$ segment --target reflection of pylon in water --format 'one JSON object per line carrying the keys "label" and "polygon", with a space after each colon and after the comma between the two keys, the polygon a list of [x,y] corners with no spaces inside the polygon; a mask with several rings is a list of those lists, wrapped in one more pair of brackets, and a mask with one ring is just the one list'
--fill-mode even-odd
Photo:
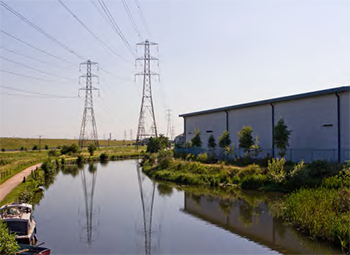
{"label": "reflection of pylon in water", "polygon": [[[95,187],[97,175],[96,167],[92,164],[90,164],[88,168],[88,170],[92,177],[91,183],[88,183],[86,173],[86,169],[84,167],[84,169],[80,171],[84,194],[85,218],[82,225],[84,225],[82,230],[83,230],[80,237],[80,241],[88,243],[89,246],[91,246],[92,242],[96,240],[94,233],[94,231],[98,231],[96,226],[94,226],[93,220],[94,216],[93,205],[93,198],[95,190]],[[88,184],[92,186],[88,189]]]}
{"label": "reflection of pylon in water", "polygon": [[[137,172],[139,188],[141,200],[142,215],[143,221],[142,232],[144,239],[144,245],[145,255],[149,255],[152,254],[152,248],[156,248],[152,244],[152,236],[155,232],[152,225],[153,215],[153,210],[155,191],[156,184],[157,183],[153,182],[148,185],[144,184],[144,177],[140,166],[137,164]],[[146,194],[149,193],[150,195]]]}

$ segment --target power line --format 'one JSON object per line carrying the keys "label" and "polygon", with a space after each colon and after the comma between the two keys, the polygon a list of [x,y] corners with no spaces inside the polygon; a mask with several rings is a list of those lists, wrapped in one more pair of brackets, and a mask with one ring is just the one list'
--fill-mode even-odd
{"label": "power line", "polygon": [[61,69],[66,69],[66,68],[61,66],[55,65],[51,63],[35,58],[34,58],[30,56],[25,55],[21,53],[14,51],[10,49],[8,49],[0,45],[0,48],[4,50],[12,53],[26,58],[29,59],[39,62],[44,64],[49,65],[56,67],[63,68]]}
{"label": "power line", "polygon": [[134,57],[136,57],[135,51],[134,51],[125,37],[114,19],[108,8],[104,2],[103,0],[98,0],[99,3],[105,13],[105,14],[112,25],[112,27],[116,33],[117,33],[132,55]]}
{"label": "power line", "polygon": [[[36,95],[44,96],[48,97],[65,98],[77,98],[79,97],[64,96],[60,95],[56,95],[43,93],[31,91],[20,89],[15,88],[6,86],[0,85],[0,87],[4,88],[4,89],[17,91],[31,94]],[[18,95],[20,95],[19,93]]]}
{"label": "power line", "polygon": [[54,82],[56,81],[45,79],[44,79],[36,77],[25,75],[13,72],[1,69],[0,70],[2,72],[4,72],[10,74],[19,76],[31,79],[33,79],[49,82]]}
{"label": "power line", "polygon": [[81,24],[93,37],[101,43],[108,49],[116,56],[124,61],[130,63],[120,55],[117,53],[110,47],[98,36],[83,22],[74,14],[72,10],[70,10],[66,4],[65,4],[60,0],[58,0],[63,7]]}
{"label": "power line", "polygon": [[77,57],[81,59],[83,59],[83,57],[55,38],[49,34],[32,22],[30,21],[19,13],[17,12],[5,3],[2,1],[0,1],[0,4],[9,11],[13,14],[15,15],[23,21],[25,22],[32,27],[49,39],[51,40],[64,49]]}
{"label": "power line", "polygon": [[124,80],[125,81],[134,83],[134,81],[123,77],[121,77],[110,72],[100,67],[100,70],[118,79]]}
{"label": "power line", "polygon": [[138,9],[139,13],[140,16],[146,30],[149,36],[151,37],[151,34],[145,19],[143,12],[139,3],[138,0],[135,0],[135,3]]}
{"label": "power line", "polygon": [[11,93],[1,93],[1,95],[14,96],[22,97],[33,98],[52,99],[51,98],[59,99],[76,98],[78,97],[56,97],[44,96],[28,95],[23,94]]}
{"label": "power line", "polygon": [[124,0],[122,0],[123,5],[126,12],[133,26],[135,31],[136,31],[137,35],[142,42],[142,37],[140,32],[135,21],[129,8],[126,1]]}
{"label": "power line", "polygon": [[72,63],[68,61],[52,54],[35,46],[32,45],[14,36],[0,29],[1,33],[2,33],[22,43],[32,48],[36,49],[36,50],[46,54],[52,57],[71,64]]}
{"label": "power line", "polygon": [[12,60],[2,56],[0,56],[0,58],[12,63],[19,65],[32,70],[48,75],[56,77],[65,79],[66,80],[72,80],[58,75],[57,75],[44,71],[34,68],[29,66]]}

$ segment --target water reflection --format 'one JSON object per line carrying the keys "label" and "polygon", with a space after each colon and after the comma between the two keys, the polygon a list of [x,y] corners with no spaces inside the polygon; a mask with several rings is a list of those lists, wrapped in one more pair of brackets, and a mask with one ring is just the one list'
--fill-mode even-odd
{"label": "water reflection", "polygon": [[144,240],[144,251],[146,255],[152,254],[152,248],[160,247],[152,245],[152,234],[157,233],[152,225],[153,219],[153,212],[154,202],[156,183],[152,181],[150,182],[147,177],[147,182],[145,181],[146,177],[142,172],[141,168],[138,163],[136,168],[137,172],[137,175],[140,194],[141,201],[142,215],[142,229],[141,233],[143,234]]}
{"label": "water reflection", "polygon": [[208,195],[196,195],[190,192],[184,192],[184,207],[183,211],[202,220],[206,221],[253,241],[272,248],[284,254],[299,253],[305,254],[310,252],[318,254],[322,253],[333,254],[336,250],[320,243],[304,237],[284,224],[281,220],[273,218],[269,211],[268,205],[271,199],[261,199],[245,194],[244,197],[228,198],[222,199]]}
{"label": "water reflection", "polygon": [[[98,232],[98,225],[94,224],[94,205],[93,201],[94,197],[96,181],[97,177],[97,166],[92,163],[90,163],[87,168],[84,167],[80,172],[84,197],[84,208],[85,210],[83,216],[85,219],[80,222],[82,226],[82,232],[80,237],[80,241],[85,242],[90,246],[92,245],[92,242],[96,240],[97,236],[96,232]],[[90,180],[88,180],[86,171],[90,172],[89,173]]]}

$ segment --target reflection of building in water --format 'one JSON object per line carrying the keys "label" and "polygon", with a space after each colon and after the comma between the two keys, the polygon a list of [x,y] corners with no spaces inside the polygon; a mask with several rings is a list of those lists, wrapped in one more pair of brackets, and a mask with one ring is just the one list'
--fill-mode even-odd
{"label": "reflection of building in water", "polygon": [[269,213],[269,209],[266,203],[262,202],[253,207],[242,199],[228,200],[213,199],[209,197],[191,195],[185,191],[184,211],[201,219],[223,228],[240,236],[245,237],[253,241],[261,244],[282,253],[295,253],[310,254],[308,253],[318,254],[323,253],[327,250],[330,254],[338,252],[325,245],[321,250],[321,244],[305,238],[301,239],[301,235],[292,229],[284,225],[282,221],[274,218]]}
{"label": "reflection of building in water", "polygon": [[152,245],[152,235],[157,234],[152,224],[153,218],[153,211],[156,183],[150,180],[143,175],[141,167],[137,163],[137,172],[139,188],[141,201],[142,213],[142,223],[141,232],[143,236],[144,240],[144,250],[146,255],[152,254],[152,248],[155,248],[160,245]]}
{"label": "reflection of building in water", "polygon": [[80,172],[81,177],[84,196],[84,204],[85,210],[83,214],[85,219],[80,222],[83,226],[82,232],[80,237],[80,241],[88,243],[89,247],[96,238],[95,232],[97,231],[97,227],[93,221],[94,217],[93,196],[94,198],[95,187],[97,175],[97,169],[95,165],[89,163],[88,170],[89,174],[86,173],[85,166]]}

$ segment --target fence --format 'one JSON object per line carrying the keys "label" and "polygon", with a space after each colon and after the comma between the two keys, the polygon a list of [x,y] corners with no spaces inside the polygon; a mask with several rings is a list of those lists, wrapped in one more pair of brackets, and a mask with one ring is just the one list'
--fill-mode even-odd
{"label": "fence", "polygon": [[[317,160],[322,160],[330,162],[338,162],[338,149],[287,149],[286,151],[285,160],[293,162],[299,162],[302,160],[307,163]],[[209,155],[213,155],[219,160],[227,160],[244,157],[247,153],[244,149],[240,148],[234,148],[232,152],[228,153],[225,149],[221,148],[210,149],[198,148],[176,148],[175,151],[181,153],[197,155],[202,153],[206,153]],[[259,155],[255,156],[253,151],[248,152],[252,158],[265,158],[273,155],[273,149],[260,149],[258,154]],[[342,149],[340,154],[341,162],[344,162],[350,160],[350,149]],[[275,157],[279,157],[277,148],[274,152]]]}

